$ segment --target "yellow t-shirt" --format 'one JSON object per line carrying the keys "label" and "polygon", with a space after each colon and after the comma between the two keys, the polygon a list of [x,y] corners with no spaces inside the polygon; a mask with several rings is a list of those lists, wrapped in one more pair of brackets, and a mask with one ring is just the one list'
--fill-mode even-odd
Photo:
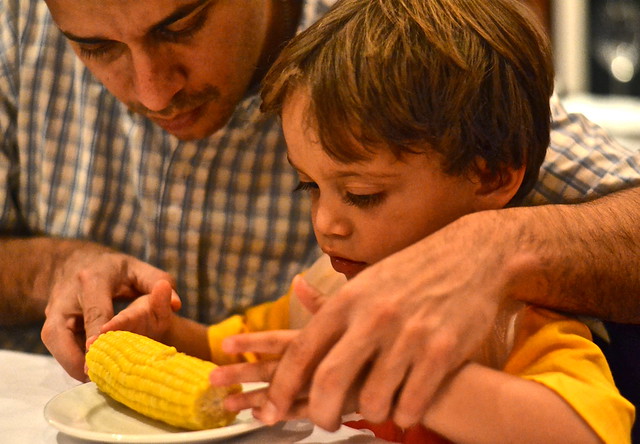
{"label": "yellow t-shirt", "polygon": [[605,357],[597,345],[593,343],[591,334],[586,325],[576,320],[542,308],[527,306],[519,316],[515,329],[514,344],[503,371],[543,384],[561,397],[574,409],[605,443],[631,443],[630,435],[635,415],[634,405],[621,396],[615,385]]}
{"label": "yellow t-shirt", "polygon": [[[555,392],[573,408],[605,443],[619,444],[630,443],[630,436],[635,414],[634,406],[621,396],[614,383],[609,367],[603,354],[594,342],[587,326],[575,319],[544,309],[523,304],[513,313],[505,311],[500,327],[494,330],[493,339],[488,340],[482,356],[477,359],[481,363],[542,384]],[[274,302],[265,303],[251,308],[243,315],[236,315],[207,329],[213,362],[221,364],[255,360],[261,358],[250,354],[243,356],[228,356],[221,351],[220,344],[225,337],[240,333],[289,328],[289,314],[291,301],[291,289],[288,294]]]}

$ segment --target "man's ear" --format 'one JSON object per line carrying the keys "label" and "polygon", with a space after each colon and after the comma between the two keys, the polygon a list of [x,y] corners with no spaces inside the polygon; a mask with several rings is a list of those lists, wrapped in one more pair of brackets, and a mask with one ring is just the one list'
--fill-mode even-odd
{"label": "man's ear", "polygon": [[497,209],[505,207],[517,192],[522,182],[526,168],[525,166],[515,169],[511,167],[504,167],[497,173],[492,173],[486,166],[486,161],[481,158],[476,159],[477,169],[473,175],[473,179],[477,184],[475,196],[475,211],[479,211],[493,209]]}

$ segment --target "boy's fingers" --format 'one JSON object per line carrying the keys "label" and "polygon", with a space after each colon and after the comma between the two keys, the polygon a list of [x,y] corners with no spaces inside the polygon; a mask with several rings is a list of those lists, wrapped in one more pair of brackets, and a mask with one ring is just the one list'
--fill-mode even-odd
{"label": "boy's fingers", "polygon": [[293,292],[303,305],[307,309],[312,313],[317,312],[327,299],[329,296],[322,293],[314,287],[301,275],[296,275],[292,282]]}
{"label": "boy's fingers", "polygon": [[262,332],[247,333],[231,336],[223,340],[222,344],[222,348],[225,353],[234,354],[251,352],[255,353],[280,355],[284,353],[286,349],[291,342],[300,332],[296,330],[274,330]]}
{"label": "boy's fingers", "polygon": [[210,374],[209,378],[211,383],[216,386],[225,386],[238,383],[257,382],[267,382],[271,381],[273,374],[279,361],[260,361],[255,363],[245,363],[226,365],[215,368]]}
{"label": "boy's fingers", "polygon": [[149,297],[153,313],[159,318],[166,318],[171,316],[173,307],[172,304],[173,296],[174,292],[169,282],[165,280],[159,280],[153,287]]}
{"label": "boy's fingers", "polygon": [[170,301],[171,308],[173,312],[177,312],[181,307],[182,305],[181,300],[177,293],[173,290],[172,289],[171,298],[171,303]]}

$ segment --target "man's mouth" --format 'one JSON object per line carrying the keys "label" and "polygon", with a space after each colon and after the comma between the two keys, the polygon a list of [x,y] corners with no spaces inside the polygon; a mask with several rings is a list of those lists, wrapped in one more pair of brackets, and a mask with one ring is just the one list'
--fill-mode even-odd
{"label": "man's mouth", "polygon": [[170,133],[178,133],[192,126],[200,117],[205,107],[204,104],[192,109],[192,110],[180,113],[168,118],[149,116],[149,118],[166,131]]}
{"label": "man's mouth", "polygon": [[353,261],[342,257],[330,256],[331,263],[333,268],[340,273],[344,274],[350,280],[369,265],[365,262]]}

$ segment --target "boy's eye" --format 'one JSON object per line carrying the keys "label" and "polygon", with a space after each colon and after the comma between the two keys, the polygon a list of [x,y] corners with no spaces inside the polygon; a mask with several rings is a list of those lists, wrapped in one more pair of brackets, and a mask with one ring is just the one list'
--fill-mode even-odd
{"label": "boy's eye", "polygon": [[346,193],[344,197],[345,203],[361,208],[370,208],[379,205],[383,201],[385,196],[384,193],[366,194],[362,195],[350,193]]}
{"label": "boy's eye", "polygon": [[[385,199],[385,194],[381,192],[372,194],[356,194],[347,192],[342,199],[346,204],[365,209],[373,207],[380,204]],[[293,191],[306,191],[315,192],[319,191],[319,186],[314,182],[308,182],[300,181]]]}

